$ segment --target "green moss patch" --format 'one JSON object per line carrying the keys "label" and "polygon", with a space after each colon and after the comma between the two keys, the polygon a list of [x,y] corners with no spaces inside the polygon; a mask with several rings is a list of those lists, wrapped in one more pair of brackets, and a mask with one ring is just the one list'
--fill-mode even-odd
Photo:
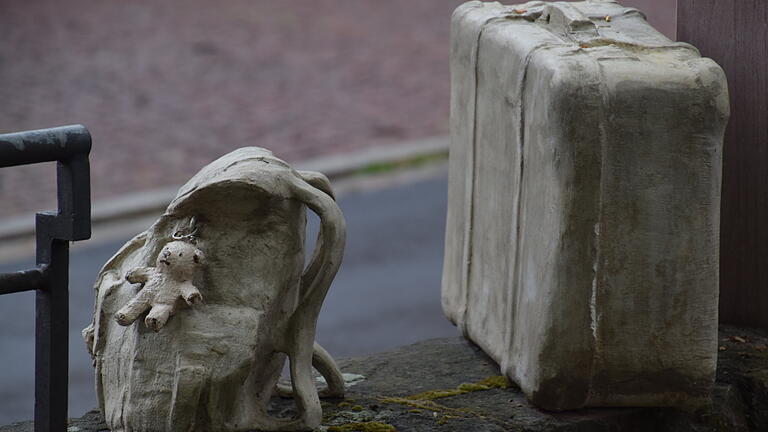
{"label": "green moss patch", "polygon": [[495,388],[507,389],[510,385],[509,380],[504,376],[492,376],[476,383],[464,383],[453,389],[441,390],[434,390],[425,392],[410,396],[405,397],[405,399],[412,400],[418,400],[423,401],[455,396],[472,392],[489,390]]}
{"label": "green moss patch", "polygon": [[492,376],[476,383],[464,383],[453,389],[439,390],[434,390],[404,397],[389,397],[381,398],[380,402],[403,405],[410,408],[409,412],[413,413],[425,411],[430,411],[439,416],[437,424],[446,424],[449,420],[458,419],[477,418],[490,420],[507,427],[511,430],[516,427],[505,421],[468,408],[453,408],[437,403],[435,399],[445,398],[480,391],[485,391],[496,388],[505,389],[511,386],[509,380],[504,376]]}
{"label": "green moss patch", "polygon": [[387,423],[377,422],[362,422],[348,423],[329,427],[327,432],[396,432],[395,427]]}

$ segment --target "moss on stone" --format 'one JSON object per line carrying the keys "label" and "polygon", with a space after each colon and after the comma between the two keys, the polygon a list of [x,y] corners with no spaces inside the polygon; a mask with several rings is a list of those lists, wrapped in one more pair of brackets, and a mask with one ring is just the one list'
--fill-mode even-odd
{"label": "moss on stone", "polygon": [[489,390],[495,388],[507,389],[510,385],[509,380],[504,376],[492,376],[476,383],[464,383],[453,389],[435,390],[425,392],[405,397],[406,399],[413,400],[432,400],[441,398],[450,397],[477,391]]}
{"label": "moss on stone", "polygon": [[441,425],[445,424],[451,419],[460,419],[464,417],[452,415],[444,415],[439,418],[437,422],[437,423]]}
{"label": "moss on stone", "polygon": [[440,416],[436,423],[443,425],[452,419],[472,418],[487,419],[508,427],[512,430],[517,428],[504,420],[493,417],[469,408],[453,408],[437,403],[435,399],[445,398],[478,391],[484,391],[496,388],[506,389],[510,387],[510,381],[504,376],[492,376],[475,383],[464,383],[453,389],[439,390],[434,390],[404,397],[387,397],[379,399],[384,403],[397,404],[409,407],[411,413],[426,411],[430,411]]}
{"label": "moss on stone", "polygon": [[[488,419],[505,426],[512,426],[506,421],[490,417],[483,413],[467,408],[454,408],[439,404],[434,400],[480,391],[485,391],[497,388],[505,389],[510,387],[510,383],[505,376],[492,376],[474,383],[464,383],[452,389],[433,390],[405,397],[383,397],[379,399],[382,403],[397,404],[410,408],[409,413],[417,414],[425,411],[435,413],[438,424],[444,424],[452,419],[464,419],[471,418]],[[327,432],[343,432],[350,431],[373,432],[384,432],[395,431],[394,427],[386,423],[374,421],[353,421],[353,422],[330,426]],[[338,408],[359,412],[364,411],[364,406],[355,404],[355,400],[347,399],[337,404]],[[336,419],[341,413],[337,413],[332,419],[325,418],[326,421]],[[363,420],[363,418],[349,418],[346,420]],[[348,410],[346,415],[352,414]]]}
{"label": "moss on stone", "polygon": [[404,399],[415,400],[431,400],[448,397],[456,396],[462,394],[469,392],[464,390],[457,388],[456,389],[444,390],[434,390],[421,393],[414,395],[408,396]]}
{"label": "moss on stone", "polygon": [[411,411],[414,409],[421,410],[425,410],[440,413],[454,413],[460,415],[469,414],[469,410],[463,409],[451,408],[437,403],[431,400],[414,400],[406,398],[393,397],[381,398],[381,401],[385,403],[397,404],[411,407]]}
{"label": "moss on stone", "polygon": [[328,432],[396,432],[395,427],[386,423],[371,421],[373,422],[360,422],[348,423],[340,425],[331,426],[328,428]]}
{"label": "moss on stone", "polygon": [[477,383],[478,385],[482,385],[491,388],[498,388],[505,389],[510,387],[510,383],[509,379],[505,376],[491,376]]}

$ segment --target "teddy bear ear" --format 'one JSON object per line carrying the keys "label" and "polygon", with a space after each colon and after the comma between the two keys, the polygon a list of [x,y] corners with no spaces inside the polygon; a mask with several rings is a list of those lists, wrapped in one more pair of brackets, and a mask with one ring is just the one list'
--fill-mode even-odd
{"label": "teddy bear ear", "polygon": [[202,251],[196,250],[193,256],[193,261],[197,264],[201,263],[204,259],[205,257],[203,253],[201,252]]}

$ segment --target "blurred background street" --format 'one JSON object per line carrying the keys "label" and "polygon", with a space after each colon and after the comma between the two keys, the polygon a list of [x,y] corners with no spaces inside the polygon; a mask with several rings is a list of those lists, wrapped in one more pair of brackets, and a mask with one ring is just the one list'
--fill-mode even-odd
{"label": "blurred background street", "polygon": [[[449,27],[451,11],[463,0],[230,0],[224,3],[201,0],[172,1],[4,0],[0,6],[0,133],[79,123],[86,125],[93,135],[92,172],[94,201],[110,198],[115,195],[180,184],[213,159],[244,145],[267,147],[288,162],[371,147],[392,145],[409,139],[446,135],[449,106]],[[53,207],[55,193],[53,167],[35,166],[0,170],[0,218]],[[640,7],[660,30],[675,37],[675,0],[625,0],[625,5]]]}
{"label": "blurred background street", "polygon": [[[177,187],[215,158],[243,146],[264,146],[291,164],[326,155],[349,155],[360,150],[395,146],[414,139],[445,136],[448,132],[449,98],[449,27],[451,11],[463,0],[291,0],[167,1],[5,0],[0,7],[0,133],[78,123],[86,125],[93,135],[92,193],[95,204],[160,188]],[[344,263],[320,316],[318,340],[335,356],[363,355],[427,338],[455,335],[457,330],[442,316],[439,293],[442,264],[446,191],[445,168],[427,174],[407,177],[384,186],[368,186],[342,195],[340,201],[349,225],[349,241]],[[34,294],[28,293],[0,297],[0,425],[31,418],[33,402]],[[70,416],[78,416],[96,405],[90,361],[80,337],[80,330],[89,323],[93,302],[92,284],[101,265],[132,235],[146,227],[140,223],[105,240],[93,240],[78,246],[71,257]],[[0,223],[22,216],[33,221],[33,211],[55,208],[55,169],[50,164],[0,170]],[[658,29],[675,38],[675,0],[625,0],[624,5],[640,7]],[[0,273],[29,267],[31,260],[20,256],[0,263]]]}

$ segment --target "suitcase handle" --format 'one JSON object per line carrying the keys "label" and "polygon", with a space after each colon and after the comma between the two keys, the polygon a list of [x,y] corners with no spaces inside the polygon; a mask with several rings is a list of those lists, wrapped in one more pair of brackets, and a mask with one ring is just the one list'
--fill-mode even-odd
{"label": "suitcase handle", "polygon": [[587,33],[591,36],[598,36],[597,26],[589,18],[576,8],[568,4],[560,4],[548,4],[544,9],[539,19],[552,30],[562,34],[582,33]]}

